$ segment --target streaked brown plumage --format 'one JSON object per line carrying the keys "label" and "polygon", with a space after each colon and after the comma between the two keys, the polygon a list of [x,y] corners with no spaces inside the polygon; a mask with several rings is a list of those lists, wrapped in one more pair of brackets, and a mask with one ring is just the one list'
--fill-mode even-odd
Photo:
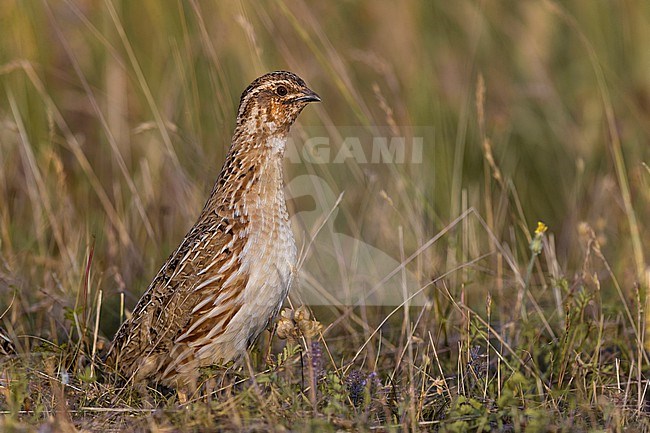
{"label": "streaked brown plumage", "polygon": [[108,353],[107,362],[127,378],[158,382],[168,386],[190,388],[195,387],[199,367],[226,362],[238,358],[267,326],[280,309],[290,287],[296,262],[296,247],[288,219],[283,189],[282,161],[289,129],[305,106],[320,99],[299,77],[289,72],[280,71],[267,74],[253,81],[242,94],[232,143],[217,181],[196,223],[164,264],[136,306],[130,319],[124,322],[116,334]]}

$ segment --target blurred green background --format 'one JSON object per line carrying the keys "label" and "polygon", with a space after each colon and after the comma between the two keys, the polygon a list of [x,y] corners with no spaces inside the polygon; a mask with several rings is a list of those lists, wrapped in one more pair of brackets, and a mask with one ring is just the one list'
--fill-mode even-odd
{"label": "blurred green background", "polygon": [[[299,137],[324,128],[334,136],[338,127],[389,125],[406,134],[415,126],[432,127],[433,135],[426,143],[423,164],[387,167],[349,163],[308,167],[287,165],[288,177],[307,172],[326,179],[336,193],[345,191],[337,228],[399,259],[401,247],[408,256],[468,208],[475,207],[494,237],[474,218],[466,218],[411,265],[423,283],[455,264],[495,251],[494,241],[518,263],[527,263],[528,241],[538,219],[548,224],[560,266],[570,276],[582,266],[587,223],[594,230],[604,255],[627,290],[644,278],[650,226],[650,138],[650,3],[643,1],[425,1],[259,2],[165,1],[68,1],[46,2],[5,0],[0,9],[0,290],[2,305],[14,304],[5,320],[46,335],[56,333],[63,316],[55,312],[78,304],[80,293],[102,289],[106,298],[103,326],[109,335],[118,323],[117,293],[125,290],[127,307],[132,307],[154,273],[193,223],[217,175],[230,140],[240,93],[252,79],[270,70],[287,69],[298,73],[324,100],[304,111],[293,133]],[[472,275],[451,276],[450,287],[483,280],[482,291],[509,284],[495,254],[480,265],[484,280]]]}

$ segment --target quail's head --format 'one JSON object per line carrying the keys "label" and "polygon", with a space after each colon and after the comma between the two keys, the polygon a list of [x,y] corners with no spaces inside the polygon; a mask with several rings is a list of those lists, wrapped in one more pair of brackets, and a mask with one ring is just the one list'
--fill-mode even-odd
{"label": "quail's head", "polygon": [[244,126],[258,130],[262,129],[268,134],[287,133],[299,114],[308,103],[320,101],[320,97],[306,85],[304,81],[295,74],[287,71],[276,71],[264,75],[253,81],[242,94],[239,107],[237,121],[238,126]]}

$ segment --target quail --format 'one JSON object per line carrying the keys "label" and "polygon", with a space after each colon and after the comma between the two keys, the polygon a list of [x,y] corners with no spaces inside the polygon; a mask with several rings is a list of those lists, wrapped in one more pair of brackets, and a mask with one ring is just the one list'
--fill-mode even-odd
{"label": "quail", "polygon": [[305,106],[321,99],[295,73],[278,70],[256,78],[241,95],[234,134],[225,161],[208,199],[196,222],[161,268],[135,307],[130,318],[121,325],[110,346],[106,362],[126,378],[136,381],[152,381],[169,387],[191,389],[196,387],[200,367],[226,363],[241,356],[276,316],[287,295],[293,280],[297,258],[296,246],[289,221],[283,189],[283,156],[290,128]]}

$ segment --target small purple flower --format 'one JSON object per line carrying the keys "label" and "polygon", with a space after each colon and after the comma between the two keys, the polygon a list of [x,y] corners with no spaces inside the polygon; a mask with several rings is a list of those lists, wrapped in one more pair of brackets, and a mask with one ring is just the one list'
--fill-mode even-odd
{"label": "small purple flower", "polygon": [[312,341],[311,344],[310,351],[311,365],[314,376],[314,380],[317,382],[321,380],[325,375],[325,370],[323,366],[322,353],[322,347],[319,341]]}
{"label": "small purple flower", "polygon": [[367,388],[371,397],[375,394],[377,390],[381,388],[381,383],[376,372],[372,372],[367,374],[359,370],[354,370],[349,373],[345,380],[345,382],[351,401],[355,406],[359,406],[364,402],[366,390]]}

